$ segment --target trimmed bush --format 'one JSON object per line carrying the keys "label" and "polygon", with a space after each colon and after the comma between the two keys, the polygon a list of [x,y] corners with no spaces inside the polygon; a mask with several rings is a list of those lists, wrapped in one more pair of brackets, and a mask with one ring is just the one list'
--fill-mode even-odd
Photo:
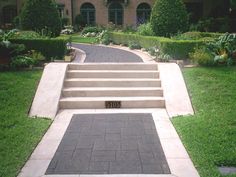
{"label": "trimmed bush", "polygon": [[155,46],[160,49],[162,53],[166,54],[175,59],[184,59],[189,58],[189,53],[193,52],[195,47],[197,46],[201,46],[207,41],[203,40],[176,40],[168,38],[160,37],[144,36],[132,34],[127,34],[114,32],[110,32],[109,35],[111,40],[116,44],[123,44],[128,46],[130,42],[131,43],[135,43],[142,47],[147,49],[152,47]]}
{"label": "trimmed bush", "polygon": [[188,30],[189,20],[187,12],[184,4],[182,0],[156,0],[152,10],[151,16],[151,20],[150,20],[152,28],[156,36],[164,36],[168,37],[175,34],[179,32],[184,32]]}
{"label": "trimmed bush", "polygon": [[54,37],[60,35],[61,27],[61,19],[60,19],[56,4],[54,0],[27,0],[25,3],[24,7],[23,7],[20,15],[21,21],[21,25],[24,30],[31,30],[36,31],[41,33],[43,31],[44,34],[51,37],[54,36]]}
{"label": "trimmed bush", "polygon": [[42,53],[42,55],[46,57],[46,60],[50,61],[52,59],[63,59],[64,56],[66,51],[66,44],[68,40],[64,39],[50,38],[51,39],[45,38],[41,38],[43,39],[11,39],[10,41],[17,44],[24,44],[25,46],[27,51],[31,50],[35,50]]}
{"label": "trimmed bush", "polygon": [[172,36],[172,39],[181,40],[200,40],[208,38],[216,39],[220,37],[223,34],[221,33],[215,33],[207,32],[203,32],[191,31],[193,32],[188,32],[174,36],[173,38]]}

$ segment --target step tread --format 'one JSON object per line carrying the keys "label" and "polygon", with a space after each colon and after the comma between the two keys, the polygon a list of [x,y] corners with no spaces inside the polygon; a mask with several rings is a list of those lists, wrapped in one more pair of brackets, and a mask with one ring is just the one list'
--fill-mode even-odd
{"label": "step tread", "polygon": [[98,73],[96,72],[103,73],[122,73],[120,72],[129,73],[159,73],[159,71],[157,70],[149,70],[151,71],[147,70],[76,70],[72,69],[74,70],[69,70],[66,72],[71,73],[88,73],[86,72],[93,73]]}
{"label": "step tread", "polygon": [[99,81],[97,82],[102,81],[161,81],[160,79],[156,78],[68,78],[64,80],[67,81]]}
{"label": "step tread", "polygon": [[146,101],[151,100],[162,100],[160,101],[164,100],[164,97],[64,97],[60,99],[60,102],[65,101],[143,101],[148,100]]}
{"label": "step tread", "polygon": [[160,87],[66,87],[62,90],[65,91],[111,91],[109,90],[114,91],[121,91],[126,90],[130,91],[135,90],[147,90],[151,91],[156,90],[164,90]]}

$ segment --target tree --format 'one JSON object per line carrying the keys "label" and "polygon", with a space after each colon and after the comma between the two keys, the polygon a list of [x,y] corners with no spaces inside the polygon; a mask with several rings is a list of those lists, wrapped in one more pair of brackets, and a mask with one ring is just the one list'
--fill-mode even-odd
{"label": "tree", "polygon": [[154,32],[157,36],[168,36],[173,35],[179,32],[184,32],[188,30],[189,18],[187,13],[186,8],[182,0],[156,0],[156,1],[153,8],[150,21]]}
{"label": "tree", "polygon": [[26,0],[25,4],[20,15],[21,23],[23,29],[26,30],[33,30],[37,32],[46,32],[45,36],[46,35],[51,37],[54,36],[54,37],[59,35],[61,30],[61,20],[59,16],[59,13],[57,9],[57,6],[54,0]]}

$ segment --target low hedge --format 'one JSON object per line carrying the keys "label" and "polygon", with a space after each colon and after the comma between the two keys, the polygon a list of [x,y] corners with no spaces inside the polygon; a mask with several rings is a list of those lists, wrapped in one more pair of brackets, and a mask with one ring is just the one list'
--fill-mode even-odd
{"label": "low hedge", "polygon": [[36,50],[42,53],[49,62],[52,59],[63,59],[64,56],[66,52],[66,44],[68,40],[67,39],[53,38],[39,38],[37,39],[11,39],[10,41],[13,43],[20,44],[24,44],[26,48],[26,50]]}
{"label": "low hedge", "polygon": [[109,34],[111,41],[112,41],[116,44],[123,44],[127,45],[131,42],[137,43],[138,44],[142,47],[147,49],[152,47],[155,46],[159,48],[164,54],[167,54],[176,59],[184,59],[189,58],[189,54],[193,52],[195,47],[201,45],[202,45],[207,41],[212,40],[209,38],[206,40],[203,39],[199,40],[178,40],[167,38],[162,37],[144,36],[133,34],[127,34],[115,32],[110,32]]}

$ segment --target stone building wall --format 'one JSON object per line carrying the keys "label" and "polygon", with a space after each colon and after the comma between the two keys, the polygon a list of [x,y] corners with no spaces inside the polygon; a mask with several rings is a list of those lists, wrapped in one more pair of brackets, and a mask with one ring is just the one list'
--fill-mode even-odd
{"label": "stone building wall", "polygon": [[[72,24],[73,20],[77,14],[80,14],[80,8],[82,4],[86,3],[90,3],[94,5],[95,9],[95,23],[99,25],[107,25],[109,22],[108,6],[105,4],[105,0],[56,0],[56,2],[60,4],[64,4],[64,17],[68,17],[69,19]],[[123,7],[124,12],[123,15],[123,25],[125,26],[136,25],[137,19],[136,14],[137,14],[136,10],[139,4],[143,3],[147,3],[148,4],[152,7],[155,1],[156,0],[130,0],[128,1],[128,5],[124,5],[124,3],[121,3]],[[15,3],[17,7],[17,12],[19,13],[22,7],[25,0],[4,0],[6,1],[1,1],[0,8],[0,23],[1,25],[2,17],[2,7],[6,5],[6,3]],[[199,2],[204,2],[208,0],[184,0],[184,2],[194,2],[192,3]],[[203,10],[204,10],[203,14],[207,14],[206,13],[209,8],[209,6],[205,5],[204,6]],[[124,2],[124,0],[108,0],[111,1],[122,1]]]}

